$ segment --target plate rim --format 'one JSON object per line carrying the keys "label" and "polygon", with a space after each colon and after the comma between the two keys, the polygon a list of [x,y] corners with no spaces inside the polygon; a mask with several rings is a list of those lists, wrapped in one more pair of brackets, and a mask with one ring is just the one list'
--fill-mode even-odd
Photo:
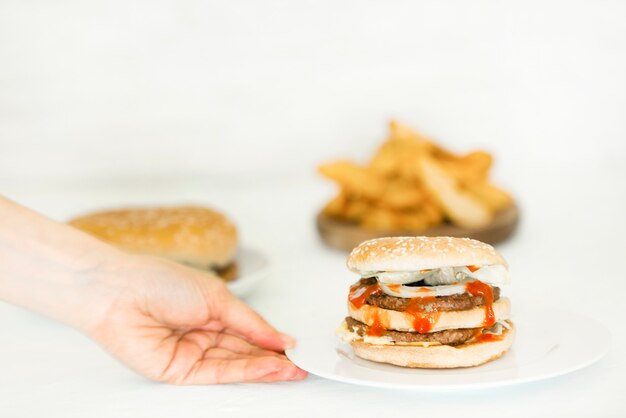
{"label": "plate rim", "polygon": [[[314,375],[331,380],[362,386],[411,391],[443,392],[481,390],[491,388],[507,387],[551,379],[578,371],[588,367],[601,360],[612,349],[613,337],[608,327],[596,319],[579,313],[573,313],[557,308],[551,308],[541,307],[532,311],[557,313],[561,315],[572,315],[597,324],[597,330],[601,330],[606,338],[604,343],[598,347],[594,354],[569,366],[539,374],[518,376],[505,379],[497,379],[467,383],[431,384],[422,382],[413,384],[408,384],[404,382],[394,382],[382,381],[378,382],[372,379],[361,379],[307,367],[305,370]],[[336,349],[342,346],[351,349],[350,344],[340,343],[335,335],[320,334],[307,336],[298,339],[298,346],[285,351],[286,356],[299,367],[303,368],[297,357],[297,349],[301,342],[311,339],[318,340],[322,338],[335,341],[331,348]],[[573,349],[575,344],[571,341],[567,341],[569,349]],[[475,368],[449,369],[450,370],[475,370]],[[348,358],[344,358],[343,361],[353,361]],[[497,369],[490,373],[498,373]],[[570,340],[575,336],[569,336]],[[515,350],[515,343],[512,349]]]}
{"label": "plate rim", "polygon": [[227,288],[236,295],[240,297],[246,296],[252,292],[257,287],[259,283],[268,278],[274,267],[273,259],[267,253],[256,248],[247,245],[243,245],[239,247],[235,256],[235,262],[240,263],[240,257],[242,257],[242,253],[251,253],[261,257],[265,263],[265,265],[253,272],[249,274],[237,277],[233,280],[226,283]]}
{"label": "plate rim", "polygon": [[479,228],[462,227],[448,223],[444,223],[422,230],[396,229],[391,228],[383,229],[372,229],[362,228],[358,224],[329,216],[323,210],[319,210],[315,219],[316,228],[319,236],[328,246],[344,251],[349,251],[361,242],[367,240],[384,236],[412,236],[416,235],[437,236],[446,236],[467,237],[479,240],[493,245],[504,241],[514,234],[520,221],[520,210],[516,201],[512,201],[511,204],[497,211],[489,224]]}

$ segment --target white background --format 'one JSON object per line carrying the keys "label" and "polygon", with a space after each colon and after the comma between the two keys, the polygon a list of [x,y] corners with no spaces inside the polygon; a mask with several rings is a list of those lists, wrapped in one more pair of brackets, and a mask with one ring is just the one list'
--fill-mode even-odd
{"label": "white background", "polygon": [[[494,180],[514,192],[524,212],[517,237],[499,247],[511,264],[515,283],[505,292],[520,304],[555,304],[602,320],[614,333],[613,347],[607,358],[591,368],[553,381],[494,391],[437,396],[361,388],[312,377],[303,383],[189,388],[154,385],[130,374],[75,331],[6,305],[0,305],[0,416],[132,416],[283,415],[325,413],[362,414],[372,410],[484,416],[506,415],[621,416],[625,405],[620,388],[626,371],[622,264],[625,258],[626,210],[626,3],[605,1],[431,1],[263,1],[2,1],[0,5],[0,192],[61,221],[89,209],[129,204],[204,203],[223,208],[237,221],[247,244],[264,249],[276,260],[273,278],[247,301],[278,326],[297,335],[314,323],[315,309],[342,309],[347,285],[354,279],[343,266],[344,255],[322,247],[311,224],[316,211],[335,189],[314,174],[317,163],[347,156],[363,162],[386,134],[386,123],[392,117],[413,125],[459,153],[482,147],[495,154]],[[591,339],[594,330],[581,330]]]}

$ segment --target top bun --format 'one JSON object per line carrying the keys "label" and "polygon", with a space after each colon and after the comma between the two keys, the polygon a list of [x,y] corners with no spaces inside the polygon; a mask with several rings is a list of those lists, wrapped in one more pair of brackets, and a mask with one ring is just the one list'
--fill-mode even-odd
{"label": "top bun", "polygon": [[221,213],[207,208],[188,207],[152,208],[139,208],[104,211],[86,215],[70,220],[70,224],[100,239],[129,252],[160,256],[200,268],[221,268],[231,263],[234,258],[238,242],[236,227]]}
{"label": "top bun", "polygon": [[471,265],[481,266],[490,265],[501,265],[508,267],[503,257],[490,245],[468,238],[438,237],[389,237],[370,240],[363,242],[352,251],[347,261],[348,268],[354,272],[360,273],[383,271],[416,271],[426,269]]}

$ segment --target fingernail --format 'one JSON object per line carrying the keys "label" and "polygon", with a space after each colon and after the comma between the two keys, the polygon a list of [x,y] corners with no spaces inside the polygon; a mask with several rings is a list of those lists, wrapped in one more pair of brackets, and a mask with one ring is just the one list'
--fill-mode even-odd
{"label": "fingernail", "polygon": [[288,335],[284,334],[280,334],[280,338],[284,345],[285,350],[286,349],[295,347],[296,343],[295,339]]}

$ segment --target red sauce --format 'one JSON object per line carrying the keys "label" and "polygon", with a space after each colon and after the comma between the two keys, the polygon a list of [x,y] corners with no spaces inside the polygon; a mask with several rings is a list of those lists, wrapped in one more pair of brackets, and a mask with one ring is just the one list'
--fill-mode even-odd
{"label": "red sauce", "polygon": [[[412,298],[404,312],[413,317],[413,327],[416,332],[421,333],[427,333],[431,331],[433,326],[439,318],[440,313],[435,311],[427,312],[423,308],[437,299],[433,296],[425,296],[423,297]],[[349,301],[355,308],[359,309],[366,304],[366,302],[370,295],[379,294],[383,292],[378,283],[367,285],[358,283],[350,287]],[[372,324],[369,328],[367,334],[371,336],[381,336],[387,330],[383,323],[378,313],[372,316]],[[389,285],[390,288],[397,291],[401,285]],[[430,292],[431,290],[427,288],[421,288],[417,291],[424,292]]]}
{"label": "red sauce", "polygon": [[[378,294],[383,292],[378,283],[370,285],[365,285],[358,283],[350,287],[349,299],[350,303],[357,309],[361,308],[366,302],[369,296],[374,294]],[[365,289],[361,292],[360,289]]]}
{"label": "red sauce", "polygon": [[433,296],[425,297],[412,298],[404,312],[412,316],[413,318],[413,327],[415,331],[421,334],[429,332],[437,321],[440,315],[439,312],[434,311],[430,312],[425,312],[424,307],[426,305],[433,302],[436,298]]}
{"label": "red sauce", "polygon": [[[382,290],[377,282],[370,285],[366,285],[359,282],[351,286],[348,299],[353,306],[358,309],[365,305],[370,295],[382,293]],[[386,328],[382,323],[380,316],[377,311],[375,315],[372,316],[373,321],[367,332],[368,335],[377,337],[382,335],[385,332]]]}
{"label": "red sauce", "polygon": [[[388,284],[387,287],[392,291],[398,293],[400,292],[402,285],[400,284]],[[411,289],[416,292],[425,293],[429,293],[433,290],[426,287],[423,287],[415,288],[415,287]]]}
{"label": "red sauce", "polygon": [[503,335],[498,335],[486,333],[478,336],[477,339],[478,342],[490,342],[499,341],[503,339]]}
{"label": "red sauce", "polygon": [[372,324],[369,328],[367,332],[368,336],[372,336],[377,337],[381,336],[386,330],[382,323],[379,315],[375,315],[373,319],[374,319],[373,323]]}
{"label": "red sauce", "polygon": [[466,266],[472,273],[480,269],[481,267],[473,265],[470,265]]}
{"label": "red sauce", "polygon": [[399,292],[401,285],[399,284],[389,284],[387,285],[389,289],[395,292]]}
{"label": "red sauce", "polygon": [[493,309],[493,292],[492,287],[480,281],[476,280],[472,282],[466,283],[466,289],[471,295],[476,296],[482,296],[485,301],[485,317],[484,321],[482,325],[485,327],[491,327],[495,322],[495,315]]}

